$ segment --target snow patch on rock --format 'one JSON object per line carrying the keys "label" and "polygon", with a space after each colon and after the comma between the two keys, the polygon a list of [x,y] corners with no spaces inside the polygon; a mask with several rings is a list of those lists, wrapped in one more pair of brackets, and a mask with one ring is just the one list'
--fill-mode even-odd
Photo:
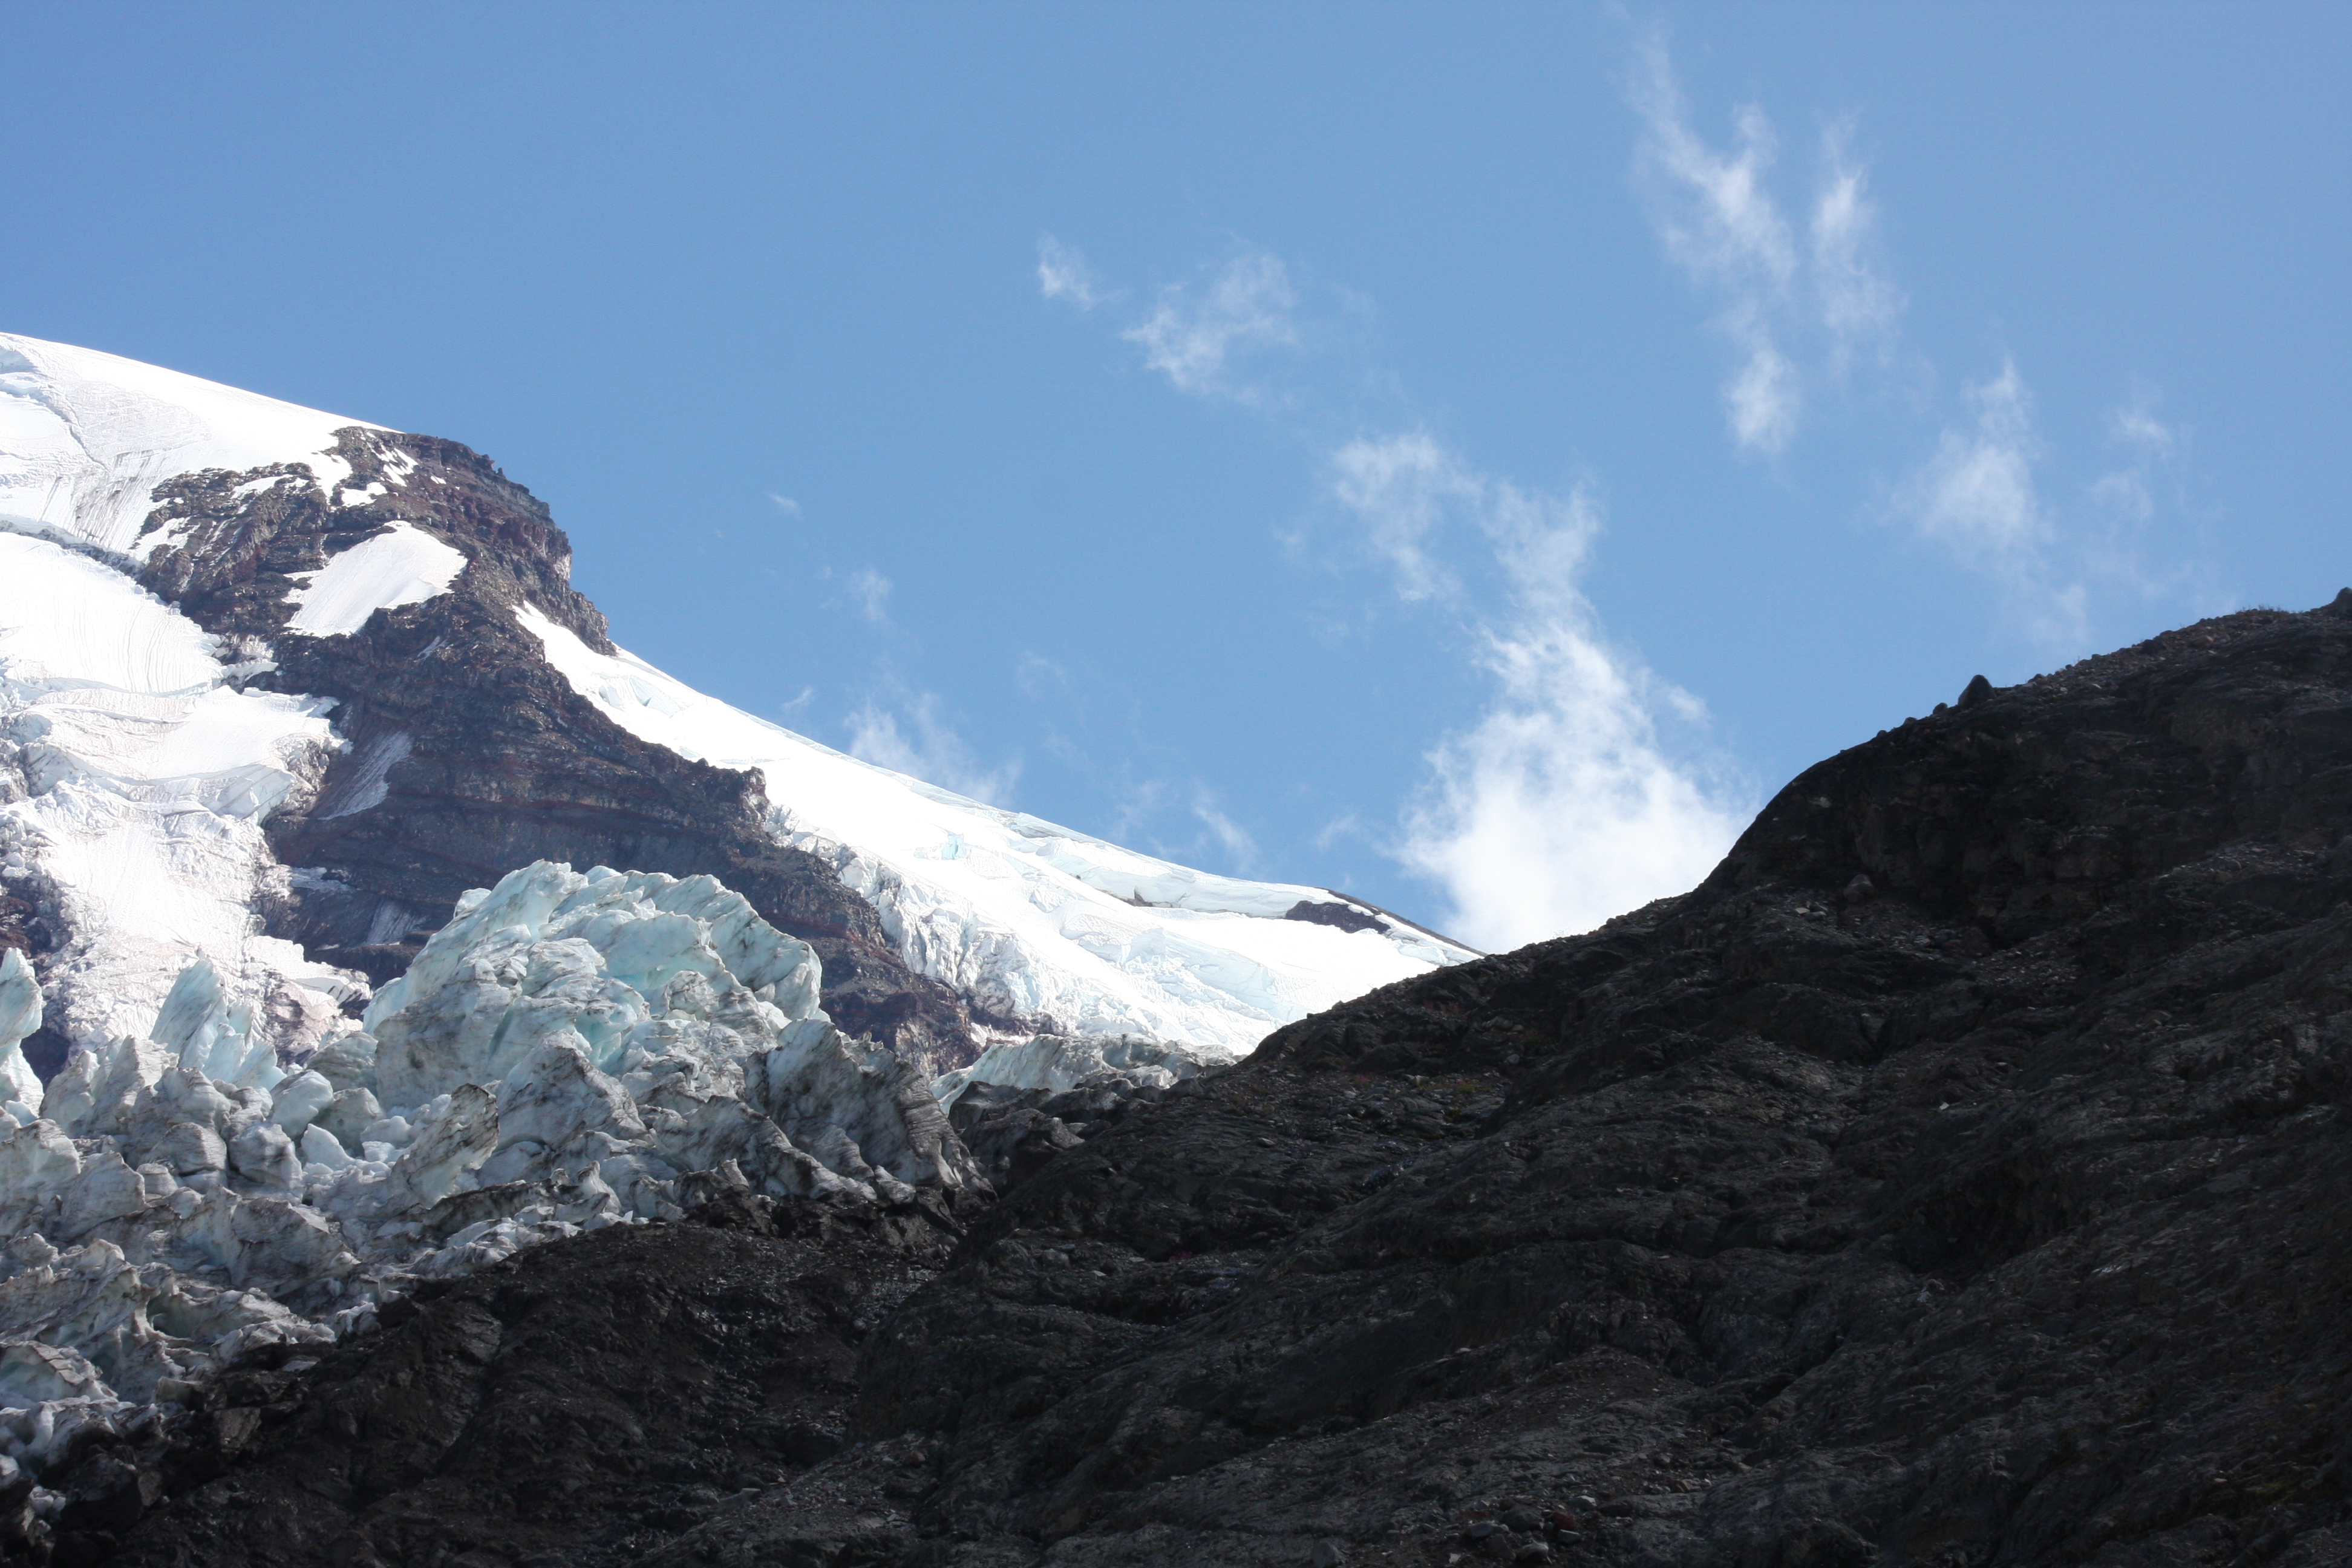
{"label": "snow patch on rock", "polygon": [[289,595],[295,610],[286,627],[289,632],[309,636],[344,636],[361,631],[375,610],[424,602],[445,593],[468,563],[463,552],[403,521],[333,556],[321,570],[293,574],[306,580]]}

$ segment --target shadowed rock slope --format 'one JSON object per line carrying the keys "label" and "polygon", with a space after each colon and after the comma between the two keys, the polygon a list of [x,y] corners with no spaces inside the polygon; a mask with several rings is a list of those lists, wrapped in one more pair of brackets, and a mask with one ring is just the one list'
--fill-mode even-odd
{"label": "shadowed rock slope", "polygon": [[[1247,1062],[1103,1116],[976,1219],[947,1264],[859,1336],[849,1449],[784,1456],[774,1483],[672,1516],[672,1536],[519,1548],[492,1514],[442,1516],[444,1561],[940,1565],[1541,1562],[1768,1568],[2063,1563],[2320,1566],[2352,1552],[2352,590],[2321,612],[2234,615],[1937,712],[1812,768],[1780,795],[1706,884],[1603,927],[1389,988],[1281,1030]],[[198,1440],[182,1473],[229,1468],[146,1518],[121,1560],[151,1564],[347,1562],[268,1532],[260,1499],[310,1485],[317,1461],[299,1442],[215,1461]],[[720,1445],[729,1344],[663,1341],[662,1385]],[[447,1451],[543,1465],[534,1448],[627,1441],[551,1426],[468,1427]],[[603,1247],[609,1290],[637,1290],[618,1240],[600,1235],[515,1260],[521,1271]],[[329,1396],[315,1372],[260,1419],[299,1430]],[[635,1388],[651,1363],[617,1343],[587,1376]],[[390,1334],[341,1352],[356,1365],[405,1354]]]}

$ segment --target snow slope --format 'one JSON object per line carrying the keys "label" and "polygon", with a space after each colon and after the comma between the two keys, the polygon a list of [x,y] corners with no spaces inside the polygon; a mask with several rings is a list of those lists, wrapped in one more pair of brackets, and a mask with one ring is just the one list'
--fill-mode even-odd
{"label": "snow slope", "polygon": [[1333,901],[1327,889],[1221,878],[1155,859],[1016,812],[994,808],[848,756],[696,692],[633,656],[605,657],[526,605],[520,616],[573,687],[631,731],[688,757],[764,774],[777,837],[831,862],[845,882],[874,903],[910,965],[1005,1013],[1050,1016],[1065,1034],[1137,1033],[1238,1054],[1280,1025],[1363,992],[1471,954],[1411,927],[1350,931],[1282,917],[1297,904]]}
{"label": "snow slope", "polygon": [[207,468],[243,470],[278,463],[306,462],[322,489],[337,485],[352,474],[348,463],[326,455],[337,429],[366,423],[308,409],[115,355],[0,332],[0,525],[22,531],[54,531],[122,555],[134,552],[154,486],[178,475]]}
{"label": "snow slope", "polygon": [[49,966],[60,1021],[75,1037],[147,1034],[174,977],[197,958],[236,978],[244,1000],[280,1004],[278,1046],[300,1051],[336,1016],[344,978],[306,963],[298,946],[254,934],[253,903],[277,865],[261,833],[261,820],[305,779],[315,779],[333,742],[320,700],[235,689],[208,635],[116,570],[49,541],[0,531],[0,872],[16,883],[47,884],[69,938]]}

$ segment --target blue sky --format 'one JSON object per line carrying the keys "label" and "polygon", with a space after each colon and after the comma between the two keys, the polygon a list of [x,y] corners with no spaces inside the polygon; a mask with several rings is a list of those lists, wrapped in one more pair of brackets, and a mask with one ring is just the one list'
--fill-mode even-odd
{"label": "blue sky", "polygon": [[2352,272],[2352,11],[2324,5],[1344,6],[9,7],[12,137],[0,324],[470,444],[551,503],[623,644],[710,692],[842,747],[1046,817],[1219,870],[1337,886],[1496,947],[1579,926],[1696,880],[1759,801],[1809,763],[1954,696],[1979,669],[2003,683],[2210,612],[2323,602],[2352,578],[2347,282]]}

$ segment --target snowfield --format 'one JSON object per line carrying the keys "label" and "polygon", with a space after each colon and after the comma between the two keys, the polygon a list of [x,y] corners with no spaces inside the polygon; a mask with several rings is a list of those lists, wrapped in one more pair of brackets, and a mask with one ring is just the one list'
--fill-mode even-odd
{"label": "snowfield", "polygon": [[51,531],[120,555],[152,550],[160,539],[138,540],[154,487],[168,479],[208,468],[241,470],[279,463],[306,462],[321,489],[337,485],[351,476],[350,465],[328,455],[336,430],[365,422],[310,410],[188,375],[89,350],[0,332],[0,525],[34,532]]}
{"label": "snowfield", "polygon": [[260,830],[264,816],[321,771],[334,742],[320,700],[236,690],[210,636],[116,570],[43,539],[0,532],[0,878],[56,903],[68,942],[47,963],[51,1018],[77,1040],[146,1035],[176,977],[191,961],[207,961],[271,1017],[271,1043],[290,1057],[316,1048],[335,1022],[353,978],[308,962],[299,946],[257,934],[253,906],[267,879],[282,875]]}

